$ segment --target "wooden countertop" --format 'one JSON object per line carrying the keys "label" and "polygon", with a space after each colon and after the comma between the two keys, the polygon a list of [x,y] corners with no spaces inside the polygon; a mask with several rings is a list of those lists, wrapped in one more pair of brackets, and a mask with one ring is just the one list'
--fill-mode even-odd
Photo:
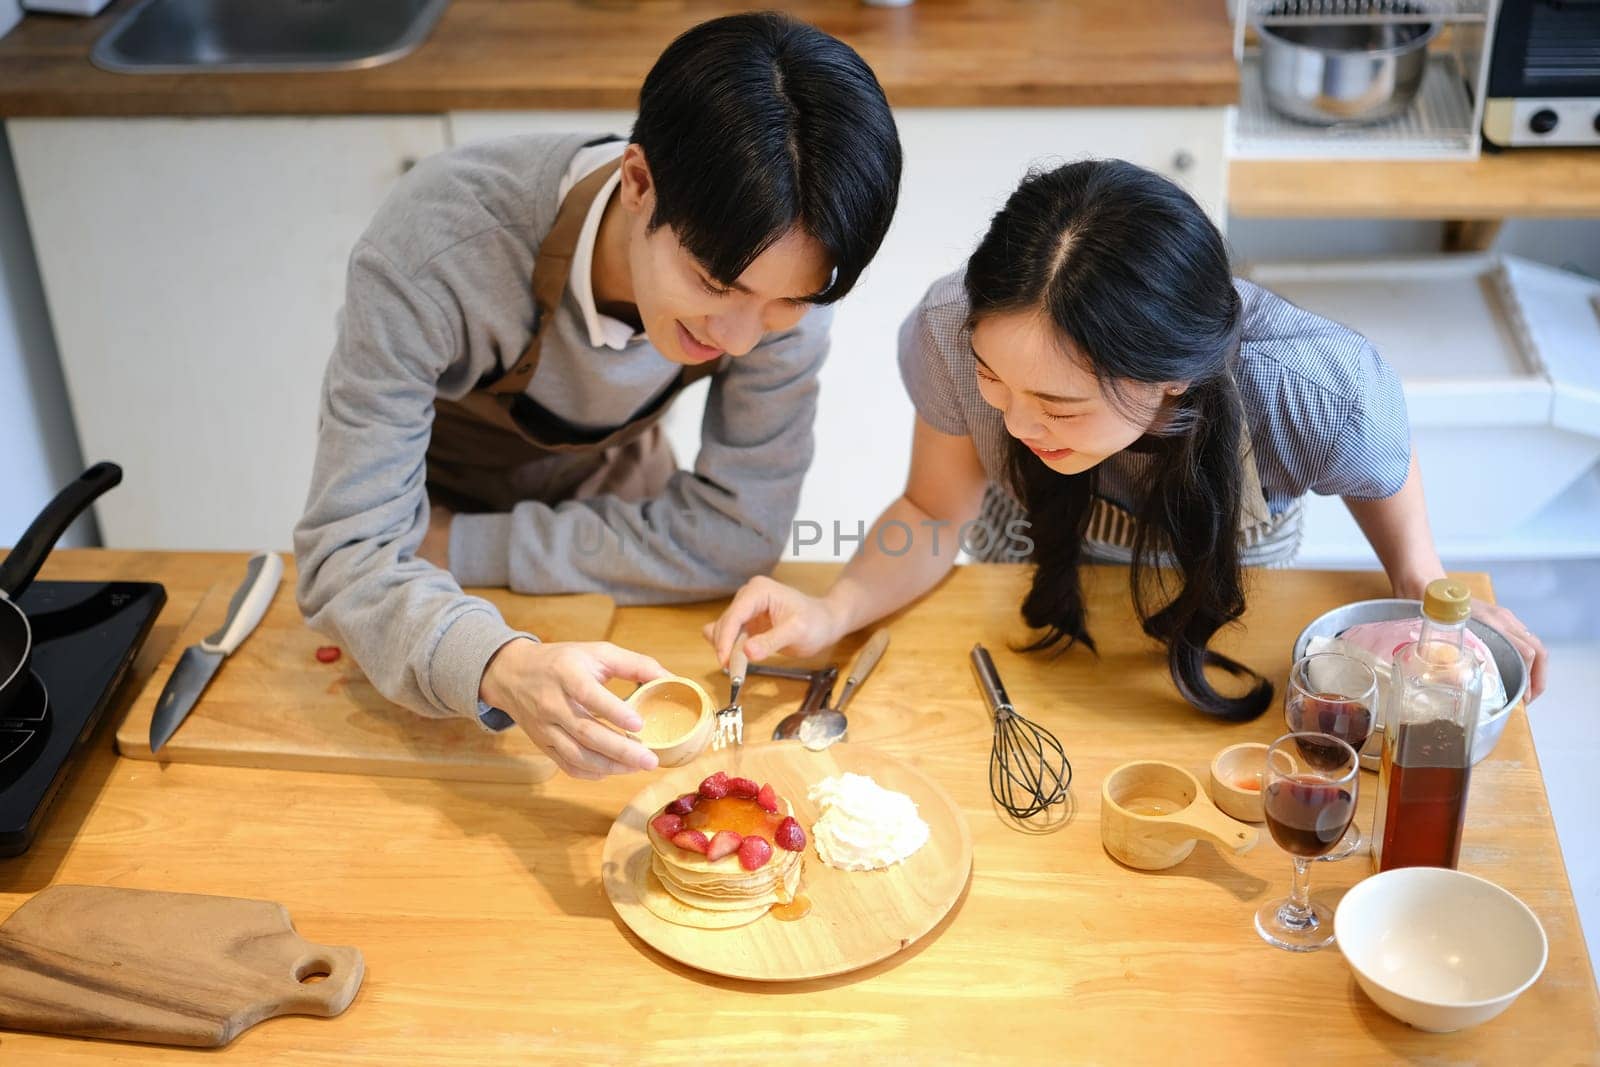
{"label": "wooden countertop", "polygon": [[1229,173],[1229,207],[1231,214],[1247,217],[1299,218],[1303,217],[1484,219],[1527,217],[1600,217],[1600,149],[1517,149],[1498,154],[1485,153],[1476,161],[1319,161],[1313,162],[1233,161]]}
{"label": "wooden countertop", "polygon": [[[599,858],[611,819],[646,778],[515,786],[155,764],[116,758],[102,729],[29,854],[0,863],[0,916],[50,883],[85,883],[269,898],[284,902],[308,939],[363,949],[368,979],[348,1012],[332,1021],[291,1016],[259,1024],[213,1058],[220,1062],[346,1064],[696,1061],[771,1064],[846,1057],[908,1063],[1050,1060],[1237,1064],[1281,1061],[1289,1050],[1325,1062],[1591,1063],[1600,1057],[1600,1006],[1524,713],[1516,711],[1494,755],[1474,772],[1462,867],[1504,885],[1536,911],[1550,939],[1546,973],[1501,1017],[1463,1034],[1422,1035],[1383,1015],[1358,989],[1336,949],[1304,957],[1268,948],[1251,927],[1256,905],[1289,889],[1290,861],[1267,840],[1245,856],[1224,858],[1206,844],[1167,873],[1139,873],[1110,861],[1098,842],[1099,784],[1113,766],[1133,757],[1169,758],[1201,773],[1223,745],[1280,734],[1281,713],[1241,727],[1209,723],[1177,701],[1158,655],[1132,624],[1121,570],[1090,575],[1091,618],[1103,652],[1049,660],[1012,654],[1020,568],[965,566],[932,596],[893,621],[893,646],[851,710],[851,744],[872,745],[914,764],[957,800],[976,846],[972,879],[952,914],[926,938],[884,963],[838,978],[779,987],[706,977],[655,953],[622,926],[601,890]],[[990,805],[985,778],[990,726],[964,658],[974,637],[989,644],[1017,706],[1059,734],[1075,764],[1073,817],[1052,834],[1025,835],[1002,823]],[[1289,668],[1290,637],[1333,603],[1387,594],[1379,574],[1266,571],[1253,576],[1252,611],[1224,647],[1281,682]],[[170,600],[138,664],[146,676],[207,588],[236,574],[244,555],[58,551],[44,577],[162,580]],[[719,604],[622,609],[612,638],[698,672],[708,656],[697,634]],[[192,1063],[192,1051],[0,1033],[0,1061],[31,1064]],[[1369,869],[1360,861],[1315,865],[1312,894],[1331,903]],[[759,736],[780,713],[773,683],[747,690],[748,724]],[[834,568],[791,564],[781,576],[810,588],[825,585]],[[1363,776],[1362,826],[1372,827],[1373,775]],[[1468,578],[1486,596],[1486,577]]]}
{"label": "wooden countertop", "polygon": [[[0,45],[0,117],[42,116],[429,113],[456,110],[634,108],[641,79],[666,44],[687,27],[714,16],[749,9],[746,3],[651,0],[454,0],[422,48],[394,63],[366,70],[296,74],[123,75],[100,71],[88,62],[92,44],[134,0],[119,0],[94,20],[31,13]],[[903,8],[876,8],[854,0],[802,0],[783,9],[850,42],[871,63],[895,106],[998,106],[1223,105],[1237,100],[1238,74],[1231,52],[1231,33],[1223,0],[1144,0],[1135,6],[1119,0],[924,0]]]}

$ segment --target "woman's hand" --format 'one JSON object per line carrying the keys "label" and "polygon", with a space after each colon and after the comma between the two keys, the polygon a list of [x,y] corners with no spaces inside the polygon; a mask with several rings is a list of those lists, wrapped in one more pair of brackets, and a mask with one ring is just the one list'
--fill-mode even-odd
{"label": "woman's hand", "polygon": [[642,683],[669,674],[657,661],[606,642],[567,642],[543,643],[521,638],[504,644],[488,662],[480,687],[480,700],[509,714],[539,749],[548,755],[562,771],[574,778],[596,780],[608,775],[655,769],[658,758],[643,745],[605,725],[606,721],[624,730],[637,731],[644,725],[639,715],[603,685],[611,678],[623,678]]}
{"label": "woman's hand", "polygon": [[737,592],[720,618],[704,628],[703,634],[714,649],[720,663],[726,666],[741,631],[749,636],[745,643],[746,656],[753,662],[781,653],[799,656],[811,655],[834,644],[847,631],[827,599],[810,596],[765,576],[752,579]]}
{"label": "woman's hand", "polygon": [[1514,645],[1528,667],[1528,687],[1526,699],[1531,703],[1545,690],[1548,661],[1548,654],[1542,642],[1509,609],[1474,598],[1472,605],[1472,615],[1500,632]]}

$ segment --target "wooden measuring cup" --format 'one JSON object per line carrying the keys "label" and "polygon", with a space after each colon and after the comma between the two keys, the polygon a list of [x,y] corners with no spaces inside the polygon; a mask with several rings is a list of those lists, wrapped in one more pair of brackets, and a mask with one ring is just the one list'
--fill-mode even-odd
{"label": "wooden measuring cup", "polygon": [[1259,840],[1259,831],[1225,816],[1205,796],[1196,778],[1181,766],[1163,761],[1135,761],[1118,766],[1103,782],[1100,822],[1102,842],[1109,855],[1124,864],[1140,870],[1159,870],[1171,867],[1188,857],[1199,839],[1238,854],[1250,850]]}
{"label": "wooden measuring cup", "polygon": [[659,766],[672,767],[687,763],[704,751],[711,740],[715,717],[712,698],[698,682],[685,677],[667,676],[643,684],[625,700],[643,719],[642,730],[631,735],[657,754]]}

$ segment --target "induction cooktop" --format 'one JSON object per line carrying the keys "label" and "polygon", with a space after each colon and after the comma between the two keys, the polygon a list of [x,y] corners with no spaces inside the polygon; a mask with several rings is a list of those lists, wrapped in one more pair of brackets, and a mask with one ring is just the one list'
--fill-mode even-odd
{"label": "induction cooktop", "polygon": [[30,846],[73,764],[116,695],[167,597],[160,584],[137,582],[34,581],[16,601],[28,617],[33,636],[32,675],[18,701],[0,717],[0,856],[17,856]]}

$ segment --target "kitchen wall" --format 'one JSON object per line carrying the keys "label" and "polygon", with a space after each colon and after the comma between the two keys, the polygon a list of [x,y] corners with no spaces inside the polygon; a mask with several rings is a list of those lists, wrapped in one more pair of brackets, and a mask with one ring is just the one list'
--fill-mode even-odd
{"label": "kitchen wall", "polygon": [[[17,185],[8,142],[0,128],[0,546],[13,544],[34,515],[58,488],[75,478],[83,466]],[[58,544],[83,545],[98,542],[92,516],[85,516]]]}

